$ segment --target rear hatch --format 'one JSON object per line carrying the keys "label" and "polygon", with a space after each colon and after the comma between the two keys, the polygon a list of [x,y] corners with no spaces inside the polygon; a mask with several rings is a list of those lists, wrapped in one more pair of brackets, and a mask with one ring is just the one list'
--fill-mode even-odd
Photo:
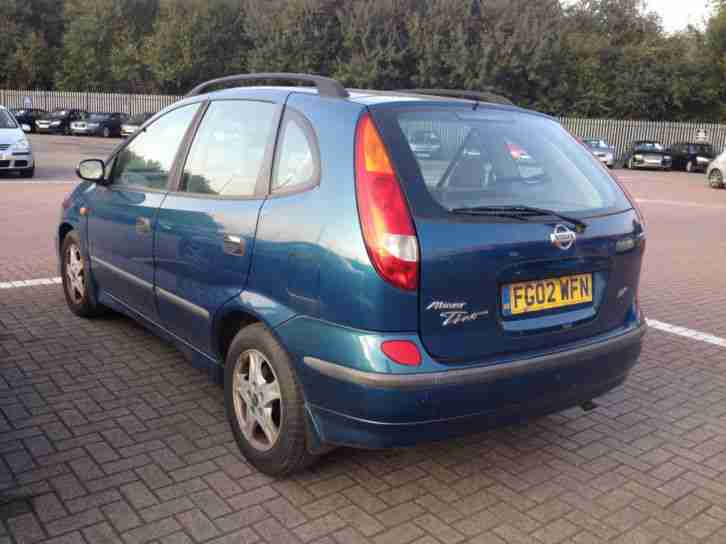
{"label": "rear hatch", "polygon": [[[644,240],[640,218],[621,188],[592,155],[552,119],[520,110],[495,107],[427,103],[423,104],[374,107],[373,116],[391,153],[412,213],[420,249],[419,334],[429,354],[442,361],[461,363],[501,360],[527,352],[544,351],[622,328],[630,317],[637,292]],[[411,152],[408,133],[429,129],[441,136],[441,150],[435,159]]]}

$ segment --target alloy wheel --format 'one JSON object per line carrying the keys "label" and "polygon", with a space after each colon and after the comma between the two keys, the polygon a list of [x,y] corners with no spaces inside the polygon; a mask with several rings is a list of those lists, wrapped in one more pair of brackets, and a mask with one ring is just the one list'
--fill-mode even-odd
{"label": "alloy wheel", "polygon": [[65,285],[69,297],[74,304],[81,304],[85,294],[85,277],[82,256],[79,247],[75,244],[70,244],[67,249],[65,267],[66,280]]}
{"label": "alloy wheel", "polygon": [[719,169],[713,169],[709,176],[709,182],[712,188],[721,188],[724,186],[724,182],[723,175]]}
{"label": "alloy wheel", "polygon": [[265,356],[257,350],[247,350],[241,354],[235,364],[233,381],[234,407],[239,426],[245,438],[252,447],[259,451],[267,451],[274,446],[280,435],[282,420],[282,402],[280,385],[273,367]]}

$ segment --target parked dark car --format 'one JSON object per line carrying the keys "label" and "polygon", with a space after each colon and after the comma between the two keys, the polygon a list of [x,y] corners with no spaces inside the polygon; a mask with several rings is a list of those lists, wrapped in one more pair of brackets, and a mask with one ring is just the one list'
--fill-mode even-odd
{"label": "parked dark car", "polygon": [[[311,75],[279,74],[275,78],[315,83],[317,88],[270,86],[271,74],[229,76],[203,84],[157,115],[105,159],[84,159],[76,170],[82,181],[64,201],[55,235],[64,293],[70,311],[91,318],[107,308],[131,317],[180,348],[196,366],[210,368],[223,381],[225,410],[235,439],[246,459],[263,473],[279,476],[298,470],[337,445],[371,448],[405,447],[578,406],[594,409],[592,400],[621,385],[638,360],[647,325],[639,303],[639,282],[646,235],[643,216],[625,191],[557,121],[539,113],[507,105],[402,92],[348,90],[335,80]],[[453,135],[451,152],[436,159],[417,157],[407,136],[423,128]],[[262,83],[214,91],[223,84]]]}
{"label": "parked dark car", "polygon": [[672,159],[670,154],[662,143],[652,140],[640,140],[632,143],[629,147],[624,159],[624,167],[632,169],[656,169],[667,170],[672,167]]}
{"label": "parked dark car", "polygon": [[91,135],[102,136],[106,138],[113,136],[121,136],[121,130],[122,124],[126,119],[125,114],[119,112],[109,113],[98,112],[96,113],[91,113],[82,119],[71,123],[71,135]]}
{"label": "parked dark car", "polygon": [[89,114],[83,110],[77,109],[61,108],[52,111],[39,119],[35,123],[37,131],[41,133],[60,133],[70,135],[71,123],[82,119]]}
{"label": "parked dark car", "polygon": [[40,119],[48,113],[46,110],[34,108],[15,108],[10,110],[18,122],[18,123],[30,126],[32,133],[36,132],[36,126],[35,122]]}
{"label": "parked dark car", "polygon": [[681,142],[673,145],[669,150],[672,157],[673,169],[682,170],[688,172],[706,172],[709,165],[716,156],[713,146],[709,143],[703,143]]}
{"label": "parked dark car", "polygon": [[121,137],[128,137],[132,135],[149,119],[155,115],[154,113],[146,112],[144,113],[136,114],[127,119],[121,126]]}

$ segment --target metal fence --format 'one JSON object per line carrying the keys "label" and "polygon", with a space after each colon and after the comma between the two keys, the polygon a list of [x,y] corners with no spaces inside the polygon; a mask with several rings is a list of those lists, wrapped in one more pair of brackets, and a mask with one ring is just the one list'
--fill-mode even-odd
{"label": "metal fence", "polygon": [[559,121],[572,133],[581,138],[599,138],[607,140],[611,145],[615,146],[618,160],[622,158],[627,149],[628,144],[636,140],[649,139],[658,141],[667,146],[680,142],[690,142],[703,140],[711,143],[718,154],[726,148],[726,125],[703,123],[670,122],[625,120],[595,119],[560,118]]}
{"label": "metal fence", "polygon": [[83,92],[43,91],[11,90],[0,90],[0,104],[10,108],[27,107],[27,101],[31,103],[33,108],[38,108],[50,111],[57,108],[77,108],[92,112],[120,112],[133,114],[158,111],[180,99],[180,96],[166,95],[149,95]]}
{"label": "metal fence", "polygon": [[[618,158],[622,158],[630,142],[641,139],[651,139],[659,141],[667,146],[681,141],[693,141],[702,136],[713,145],[718,153],[726,149],[726,125],[703,123],[662,122],[629,120],[595,119],[583,119],[564,117],[559,119],[562,124],[575,135],[581,138],[600,138],[608,140],[616,149]],[[0,90],[0,104],[10,107],[24,107],[28,98],[32,103],[32,107],[50,110],[57,108],[79,108],[88,111],[117,111],[132,114],[158,111],[178,100],[181,96],[165,95],[143,95],[85,92],[39,91],[15,90]]]}

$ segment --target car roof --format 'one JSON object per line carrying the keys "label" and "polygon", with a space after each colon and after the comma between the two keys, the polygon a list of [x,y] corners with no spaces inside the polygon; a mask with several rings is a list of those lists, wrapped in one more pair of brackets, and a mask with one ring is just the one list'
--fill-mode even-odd
{"label": "car roof", "polygon": [[[535,111],[512,105],[491,102],[487,102],[464,98],[417,94],[413,91],[389,91],[354,89],[346,89],[349,95],[343,100],[363,106],[373,106],[389,104],[413,104],[428,105],[445,103],[450,104],[479,104],[491,109],[531,114],[551,119],[551,116]],[[277,95],[281,101],[290,93],[296,93],[318,95],[316,87],[288,86],[245,86],[243,87],[232,87],[188,97],[184,101],[194,101],[194,99],[248,99],[261,92]]]}

